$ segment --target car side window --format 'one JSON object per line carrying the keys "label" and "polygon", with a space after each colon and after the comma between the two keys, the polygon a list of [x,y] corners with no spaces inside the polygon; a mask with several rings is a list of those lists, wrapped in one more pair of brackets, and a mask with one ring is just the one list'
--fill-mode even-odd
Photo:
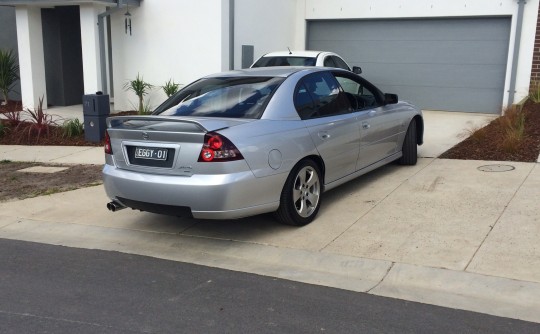
{"label": "car side window", "polygon": [[323,64],[325,68],[326,67],[337,67],[336,63],[334,61],[331,56],[327,56],[324,60]]}
{"label": "car side window", "polygon": [[302,79],[295,92],[294,102],[298,113],[301,119],[307,119],[331,116],[347,113],[352,110],[351,105],[346,95],[339,87],[339,84],[331,74],[327,72],[317,72],[309,75]]}
{"label": "car side window", "polygon": [[341,68],[349,71],[351,70],[347,64],[346,64],[344,60],[337,56],[332,56],[333,60],[336,65],[335,67]]}
{"label": "car side window", "polygon": [[380,101],[378,101],[378,94],[373,87],[368,87],[365,82],[361,82],[360,80],[355,80],[347,76],[343,76],[339,74],[336,74],[335,77],[338,82],[345,93],[352,106],[353,109],[358,110],[376,107],[380,105]]}

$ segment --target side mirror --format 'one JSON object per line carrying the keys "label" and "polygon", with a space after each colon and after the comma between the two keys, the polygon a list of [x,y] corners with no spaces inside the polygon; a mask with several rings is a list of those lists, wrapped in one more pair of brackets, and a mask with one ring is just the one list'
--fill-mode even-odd
{"label": "side mirror", "polygon": [[398,98],[397,94],[393,94],[385,93],[384,96],[385,100],[385,104],[394,104],[398,103]]}
{"label": "side mirror", "polygon": [[356,74],[361,74],[362,72],[362,71],[361,67],[357,66],[353,66],[352,72]]}

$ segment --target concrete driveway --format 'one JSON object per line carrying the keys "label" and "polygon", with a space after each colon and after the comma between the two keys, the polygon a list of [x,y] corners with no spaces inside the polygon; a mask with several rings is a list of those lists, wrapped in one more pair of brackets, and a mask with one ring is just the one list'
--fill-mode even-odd
{"label": "concrete driveway", "polygon": [[[389,165],[325,194],[318,218],[310,225],[300,228],[279,225],[270,214],[233,221],[208,221],[171,217],[129,210],[112,213],[104,208],[108,200],[101,186],[19,201],[0,203],[0,237],[83,248],[113,250],[260,274],[438,305],[540,322],[540,206],[536,203],[540,195],[540,165],[536,163],[509,163],[421,158],[416,166]],[[101,148],[48,148],[0,147],[0,159],[22,160],[46,156],[47,161],[65,162],[82,161],[100,163],[103,158]],[[440,132],[429,117],[437,118],[437,114],[426,113],[426,146],[421,149],[421,156],[438,155],[452,139],[448,136],[439,141],[428,139]],[[471,116],[463,115],[464,126],[452,129],[457,135],[470,125]],[[510,169],[504,172],[481,171],[479,167],[490,165],[486,170]],[[488,121],[483,115],[471,123]]]}

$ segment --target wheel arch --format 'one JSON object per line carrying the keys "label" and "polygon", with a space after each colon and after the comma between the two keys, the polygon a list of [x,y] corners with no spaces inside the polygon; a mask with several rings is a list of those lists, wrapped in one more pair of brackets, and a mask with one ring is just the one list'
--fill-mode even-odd
{"label": "wheel arch", "polygon": [[417,143],[418,145],[422,145],[423,144],[424,124],[423,117],[420,115],[415,115],[411,121],[411,122],[414,121],[416,122],[417,132]]}
{"label": "wheel arch", "polygon": [[305,157],[299,160],[295,165],[295,168],[301,161],[308,160],[312,160],[316,164],[320,171],[321,175],[320,174],[322,191],[324,192],[325,178],[325,164],[323,158],[318,155],[313,154]]}

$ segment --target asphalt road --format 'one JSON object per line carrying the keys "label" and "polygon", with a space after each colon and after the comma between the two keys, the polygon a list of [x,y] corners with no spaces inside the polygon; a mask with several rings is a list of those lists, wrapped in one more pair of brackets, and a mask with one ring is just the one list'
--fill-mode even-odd
{"label": "asphalt road", "polygon": [[261,276],[146,257],[106,251],[80,249],[0,239],[0,333],[318,333],[540,333],[540,324],[451,309]]}

